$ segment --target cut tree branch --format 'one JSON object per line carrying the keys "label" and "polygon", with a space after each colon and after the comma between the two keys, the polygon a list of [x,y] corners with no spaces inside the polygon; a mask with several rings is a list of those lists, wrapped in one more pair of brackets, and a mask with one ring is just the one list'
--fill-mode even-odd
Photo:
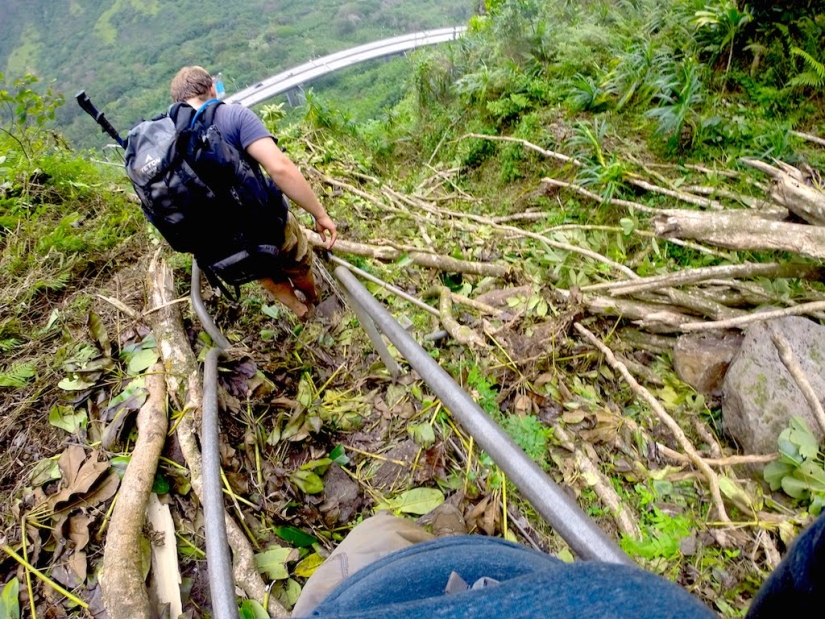
{"label": "cut tree branch", "polygon": [[608,510],[614,519],[620,532],[634,539],[640,539],[640,530],[637,520],[623,502],[610,481],[601,470],[584,452],[575,445],[560,423],[553,424],[554,437],[558,439],[562,447],[573,454],[576,466],[579,471],[586,480],[586,484],[592,488],[602,503]]}
{"label": "cut tree branch", "polygon": [[810,303],[802,304],[782,309],[753,313],[747,315],[726,320],[711,322],[690,322],[680,325],[681,330],[687,332],[693,332],[719,329],[740,328],[748,324],[761,321],[788,316],[804,315],[819,311],[825,310],[825,301],[817,301]]}
{"label": "cut tree branch", "polygon": [[679,287],[715,279],[730,278],[764,277],[769,278],[795,278],[817,280],[825,279],[825,269],[819,266],[797,263],[752,263],[754,264],[726,265],[681,270],[670,274],[648,277],[633,281],[622,281],[591,285],[582,288],[583,292],[610,290],[612,295],[627,295],[648,290],[657,290],[663,287]]}
{"label": "cut tree branch", "polygon": [[772,177],[770,195],[772,199],[805,220],[812,224],[821,226],[825,224],[825,193],[805,183],[804,176],[799,170],[777,161],[778,168],[758,160],[743,158],[742,163],[765,173]]}
{"label": "cut tree branch", "polygon": [[[421,252],[410,252],[406,255],[417,265],[454,273],[460,273],[505,278],[509,273],[509,266],[490,263],[473,262],[455,259],[451,257],[432,254],[423,251]],[[405,253],[392,247],[367,245],[338,239],[333,250],[349,254],[369,257],[385,261],[391,261],[399,258]],[[304,228],[303,232],[310,244],[316,247],[325,247],[326,243],[317,233]]]}
{"label": "cut tree branch", "polygon": [[446,331],[460,344],[476,348],[486,348],[486,344],[483,338],[470,328],[464,325],[460,325],[452,316],[451,309],[452,302],[450,289],[445,286],[441,288],[440,299],[440,320]]}
{"label": "cut tree branch", "polygon": [[485,140],[494,141],[517,143],[528,149],[538,153],[546,157],[554,159],[563,163],[569,163],[580,167],[582,164],[579,160],[560,153],[542,148],[526,140],[504,136],[497,136],[473,133],[468,133],[457,139],[462,140],[468,138],[473,138]]}
{"label": "cut tree branch", "polygon": [[825,433],[825,411],[818,397],[799,362],[796,358],[788,342],[774,324],[769,326],[772,341],[778,352],[781,360],[793,378],[806,400],[823,433]]}
{"label": "cut tree branch", "polygon": [[653,219],[654,233],[663,238],[677,238],[698,240],[722,247],[739,250],[775,250],[792,252],[820,259],[825,258],[825,227],[772,221],[753,216],[750,211],[736,211],[707,213],[695,211],[687,211],[677,212],[671,211],[666,215],[661,215]]}
{"label": "cut tree branch", "polygon": [[814,135],[797,131],[791,131],[790,133],[795,136],[799,138],[810,142],[815,143],[821,146],[825,146],[825,139]]}
{"label": "cut tree branch", "polygon": [[111,619],[149,619],[154,616],[142,574],[140,551],[146,511],[160,456],[165,442],[168,425],[166,406],[166,391],[162,364],[156,364],[145,376],[148,398],[137,415],[138,437],[124,475],[106,539],[101,577],[101,585],[105,609]]}
{"label": "cut tree branch", "polygon": [[724,205],[717,201],[679,191],[663,188],[639,179],[632,178],[627,181],[633,185],[651,192],[658,193],[694,205],[715,210],[724,210]]}

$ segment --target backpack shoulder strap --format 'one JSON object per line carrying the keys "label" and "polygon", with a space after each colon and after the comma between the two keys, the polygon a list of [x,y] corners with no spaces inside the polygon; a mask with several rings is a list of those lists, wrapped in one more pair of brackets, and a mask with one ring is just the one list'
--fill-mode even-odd
{"label": "backpack shoulder strap", "polygon": [[193,128],[200,118],[203,125],[207,127],[211,126],[214,122],[215,111],[222,102],[217,99],[211,99],[207,101],[199,108],[190,122],[190,128]]}
{"label": "backpack shoulder strap", "polygon": [[171,104],[166,115],[173,120],[176,128],[176,132],[180,133],[184,129],[188,129],[195,114],[195,110],[188,104],[184,102]]}

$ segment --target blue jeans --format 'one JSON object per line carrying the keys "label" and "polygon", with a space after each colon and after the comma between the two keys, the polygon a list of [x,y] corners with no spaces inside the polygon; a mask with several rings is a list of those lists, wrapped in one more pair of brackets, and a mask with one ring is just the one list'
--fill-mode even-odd
{"label": "blue jeans", "polygon": [[[312,617],[344,619],[513,618],[619,618],[626,619],[715,618],[715,614],[677,585],[638,568],[594,562],[564,563],[555,558],[500,539],[477,536],[458,536],[419,543],[393,553],[365,567],[345,580],[314,609]],[[748,614],[748,619],[820,617],[825,604],[825,519],[824,515],[799,536],[781,563],[756,595]],[[445,586],[454,571],[470,584],[485,577],[497,580],[500,584],[445,595]]]}
{"label": "blue jeans", "polygon": [[[418,544],[392,554],[362,569],[346,580],[313,611],[312,617],[357,619],[378,618],[410,619],[445,618],[512,618],[545,617],[562,619],[608,617],[640,619],[715,618],[714,614],[680,587],[662,578],[637,568],[594,562],[565,563],[555,558],[500,539],[477,536],[461,536],[444,538]],[[499,580],[499,584],[480,589],[445,595],[445,585],[453,571],[469,584],[485,577]]]}

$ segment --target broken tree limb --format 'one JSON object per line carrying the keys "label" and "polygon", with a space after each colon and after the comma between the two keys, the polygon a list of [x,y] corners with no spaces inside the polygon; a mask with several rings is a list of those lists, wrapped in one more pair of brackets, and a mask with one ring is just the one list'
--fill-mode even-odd
{"label": "broken tree limb", "polygon": [[460,140],[468,138],[473,138],[492,141],[499,141],[504,142],[517,143],[528,149],[538,153],[546,157],[554,159],[563,163],[569,163],[578,166],[582,165],[580,161],[576,159],[560,153],[542,148],[526,140],[504,136],[497,136],[473,133],[468,133],[457,139]]}
{"label": "broken tree limb", "polygon": [[657,216],[652,221],[655,233],[662,238],[677,238],[698,240],[721,247],[740,250],[775,250],[792,252],[820,259],[825,258],[825,227],[772,221],[755,217],[748,211],[736,211],[707,213],[694,211],[675,212],[671,211],[666,215]]}
{"label": "broken tree limb", "polygon": [[752,263],[754,264],[726,265],[680,270],[666,275],[652,276],[633,281],[623,281],[598,284],[583,287],[582,292],[609,290],[612,295],[626,295],[649,290],[657,290],[663,287],[678,287],[716,279],[757,277],[778,278],[793,278],[819,280],[825,278],[825,269],[819,266],[799,263]]}
{"label": "broken tree limb", "polygon": [[451,308],[452,299],[450,290],[445,286],[441,288],[440,299],[440,319],[445,330],[459,343],[463,345],[479,348],[485,348],[486,344],[483,338],[470,328],[464,325],[461,325],[452,317]]}
{"label": "broken tree limb", "polygon": [[657,333],[674,333],[679,331],[681,326],[693,322],[693,317],[675,310],[672,306],[624,299],[585,295],[583,302],[591,314],[619,317],[632,321],[638,326]]}
{"label": "broken tree limb", "polygon": [[95,294],[98,298],[108,303],[135,321],[140,321],[142,317],[140,313],[134,310],[118,299],[100,294]]}
{"label": "broken tree limb", "polygon": [[673,337],[662,336],[644,332],[631,328],[620,329],[618,333],[621,342],[625,343],[633,349],[637,349],[646,350],[654,354],[668,354],[672,353],[677,339]]}
{"label": "broken tree limb", "polygon": [[726,320],[711,322],[689,322],[681,325],[680,330],[687,332],[693,332],[719,329],[740,328],[751,323],[787,316],[804,315],[819,311],[825,310],[825,301],[817,301],[809,303],[802,304],[778,310],[760,312]]}
{"label": "broken tree limb", "polygon": [[715,210],[722,210],[725,208],[723,204],[717,201],[679,191],[663,188],[640,179],[631,178],[627,181],[633,185],[651,192],[658,193],[694,205]]}
{"label": "broken tree limb", "polygon": [[[437,269],[442,271],[505,278],[509,273],[509,266],[490,263],[473,262],[455,259],[450,257],[432,254],[425,252],[410,252],[406,255],[412,260],[413,264]],[[360,244],[339,239],[335,245],[334,250],[349,254],[363,256],[389,261],[399,258],[405,253],[392,247]],[[324,247],[326,244],[317,233],[304,228],[303,232],[308,241],[315,247]]]}
{"label": "broken tree limb", "polygon": [[[459,294],[452,292],[450,294],[452,302],[472,308],[482,313],[498,317],[502,314],[503,310],[492,306],[478,300],[469,298]],[[433,286],[425,291],[422,295],[425,298],[441,297],[443,287],[437,286]]]}
{"label": "broken tree limb", "polygon": [[[152,261],[147,273],[150,307],[166,306],[161,310],[151,315],[152,329],[164,364],[168,392],[182,412],[176,432],[190,475],[192,490],[200,501],[203,491],[202,468],[195,414],[201,410],[203,398],[202,384],[197,362],[184,329],[182,319],[178,305],[165,305],[175,299],[173,275],[170,268],[157,253]],[[228,541],[233,554],[233,573],[235,581],[248,597],[263,604],[266,597],[266,587],[257,569],[251,544],[239,527],[229,515],[225,514]],[[270,595],[267,610],[272,617],[287,617],[289,613]]]}
{"label": "broken tree limb", "polygon": [[599,203],[628,208],[651,214],[655,214],[664,213],[663,209],[656,208],[647,206],[636,202],[614,198],[607,199],[600,195],[592,192],[579,185],[546,177],[541,179],[541,183],[556,187],[568,189]]}
{"label": "broken tree limb", "polygon": [[637,520],[623,502],[610,481],[601,470],[582,450],[578,449],[560,423],[553,424],[554,437],[558,438],[562,447],[573,454],[577,468],[586,482],[594,491],[599,499],[613,517],[620,532],[634,539],[640,539],[640,530]]}
{"label": "broken tree limb", "polygon": [[657,303],[662,303],[665,298],[673,305],[680,307],[715,320],[722,320],[744,315],[745,311],[727,307],[703,295],[701,291],[694,290],[688,291],[677,290],[673,288],[664,288],[655,292],[641,292],[634,295],[639,300]]}
{"label": "broken tree limb", "polygon": [[821,146],[825,146],[825,139],[814,135],[802,132],[796,131],[791,131],[790,133],[795,136],[799,138],[810,142],[815,143]]}
{"label": "broken tree limb", "polygon": [[772,206],[774,204],[763,198],[759,198],[737,193],[719,187],[690,185],[681,187],[684,191],[701,196],[711,196],[725,198],[742,204],[752,209],[758,209]]}
{"label": "broken tree limb", "polygon": [[617,360],[611,349],[593,334],[579,323],[574,323],[575,329],[603,354],[611,367],[622,375],[634,393],[648,403],[652,411],[659,419],[668,428],[691,461],[702,473],[709,484],[712,501],[720,521],[726,523],[730,523],[721,495],[718,476],[700,456],[679,425],[667,412],[662,405],[648,390],[638,383],[623,364]]}
{"label": "broken tree limb", "polygon": [[145,376],[148,398],[137,415],[138,437],[120,487],[120,491],[112,516],[105,544],[101,582],[104,604],[109,617],[113,619],[149,619],[154,615],[145,586],[141,566],[140,550],[146,511],[160,456],[165,442],[168,425],[166,406],[166,391],[162,365],[156,364]]}
{"label": "broken tree limb", "polygon": [[[541,182],[552,186],[569,189],[583,196],[602,204],[625,207],[650,214],[666,216],[670,214],[676,215],[685,212],[689,213],[694,211],[678,209],[662,209],[647,206],[637,202],[614,198],[607,199],[578,185],[550,178],[542,178]],[[769,209],[741,211],[734,211],[740,214],[761,219],[780,220],[787,218],[787,209],[781,208]]]}
{"label": "broken tree limb", "polygon": [[769,329],[772,341],[778,352],[781,360],[799,388],[809,405],[813,414],[817,421],[822,431],[825,432],[825,411],[818,397],[800,364],[794,355],[789,343],[782,335],[775,325],[769,325]]}
{"label": "broken tree limb", "polygon": [[743,158],[742,163],[765,173],[772,177],[770,196],[776,202],[810,223],[819,226],[825,225],[825,193],[805,183],[803,174],[798,170],[780,162],[777,162],[781,169],[758,160]]}
{"label": "broken tree limb", "polygon": [[[710,466],[722,468],[721,467],[744,465],[765,464],[779,459],[780,454],[778,453],[762,455],[740,455],[717,458],[703,458],[704,462]],[[656,442],[656,449],[666,458],[673,461],[685,464],[693,464],[689,457],[666,446]]]}

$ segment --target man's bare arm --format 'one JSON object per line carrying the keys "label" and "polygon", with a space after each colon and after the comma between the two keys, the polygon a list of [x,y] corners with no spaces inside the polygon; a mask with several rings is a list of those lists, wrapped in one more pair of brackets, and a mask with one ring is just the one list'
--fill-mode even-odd
{"label": "man's bare arm", "polygon": [[331,249],[337,238],[337,231],[336,226],[304,177],[292,161],[284,155],[271,138],[267,137],[255,141],[246,148],[249,155],[258,161],[285,195],[314,217],[317,229],[322,237],[326,237],[326,231],[330,234],[326,248]]}

